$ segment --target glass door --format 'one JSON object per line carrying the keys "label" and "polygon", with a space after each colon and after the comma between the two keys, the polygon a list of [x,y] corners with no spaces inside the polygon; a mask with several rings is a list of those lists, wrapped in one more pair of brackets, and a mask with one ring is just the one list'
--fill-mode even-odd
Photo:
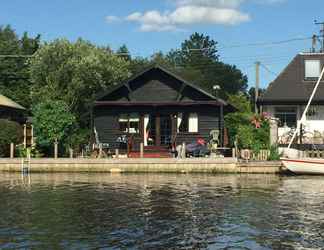
{"label": "glass door", "polygon": [[163,115],[165,116],[160,116],[160,124],[159,122],[160,127],[159,132],[160,130],[160,143],[162,146],[166,146],[171,144],[172,130],[172,123],[171,116],[167,115]]}

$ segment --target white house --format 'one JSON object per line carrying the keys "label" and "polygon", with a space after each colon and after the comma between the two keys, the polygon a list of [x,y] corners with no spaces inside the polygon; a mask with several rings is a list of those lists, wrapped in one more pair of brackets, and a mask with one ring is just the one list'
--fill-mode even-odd
{"label": "white house", "polygon": [[[262,111],[267,112],[270,116],[278,118],[279,122],[278,139],[279,144],[287,144],[292,133],[297,125],[297,121],[300,119],[322,69],[324,65],[324,53],[299,53],[268,87],[266,91],[258,101]],[[323,84],[319,86],[311,107],[307,115],[307,120],[303,127],[303,132],[301,138],[303,144],[324,144],[324,80]]]}

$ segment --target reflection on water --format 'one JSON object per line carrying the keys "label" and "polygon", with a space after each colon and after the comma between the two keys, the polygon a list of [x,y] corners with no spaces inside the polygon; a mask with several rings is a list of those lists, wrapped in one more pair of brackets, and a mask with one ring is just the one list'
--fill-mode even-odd
{"label": "reflection on water", "polygon": [[324,202],[324,179],[320,177],[283,177],[271,175],[123,175],[97,174],[35,174],[23,177],[19,174],[1,173],[0,180],[0,248],[67,249],[275,249],[324,249],[324,243]]}

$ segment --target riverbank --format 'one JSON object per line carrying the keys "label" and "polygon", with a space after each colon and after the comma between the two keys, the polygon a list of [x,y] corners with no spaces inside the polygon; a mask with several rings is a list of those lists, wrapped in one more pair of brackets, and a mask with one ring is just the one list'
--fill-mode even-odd
{"label": "riverbank", "polygon": [[[189,173],[236,173],[271,174],[278,174],[283,172],[283,168],[280,162],[241,162],[234,158],[221,158],[217,159],[203,158],[173,159],[95,159],[89,159],[79,158],[75,159],[65,158],[54,159],[46,158],[40,159],[31,159],[30,166],[30,172],[58,173],[63,172],[82,172],[105,173]],[[0,159],[0,172],[21,172],[22,168],[22,159],[17,158],[13,159],[6,159]]]}

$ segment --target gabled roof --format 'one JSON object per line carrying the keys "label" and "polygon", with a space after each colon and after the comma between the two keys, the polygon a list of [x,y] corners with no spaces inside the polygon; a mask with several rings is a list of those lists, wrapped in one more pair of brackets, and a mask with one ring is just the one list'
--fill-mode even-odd
{"label": "gabled roof", "polygon": [[0,106],[12,108],[16,109],[25,110],[25,108],[12,100],[0,94]]}
{"label": "gabled roof", "polygon": [[115,86],[111,89],[110,89],[106,92],[97,96],[96,100],[97,104],[101,99],[117,90],[126,86],[131,82],[148,72],[155,69],[159,70],[167,74],[188,86],[204,95],[212,100],[216,101],[223,105],[228,105],[225,101],[212,95],[206,91],[200,88],[196,85],[192,83],[191,83],[186,80],[160,65],[154,64],[142,71],[137,74],[136,74],[124,82]]}
{"label": "gabled roof", "polygon": [[[324,53],[301,53],[296,56],[278,76],[274,81],[270,83],[265,93],[261,97],[258,102],[261,104],[292,103],[296,104],[301,103],[307,102],[315,86],[316,80],[309,80],[305,79],[305,67],[304,60],[311,59],[320,60],[322,66],[324,63]],[[320,85],[314,98],[314,102],[324,102],[324,83]]]}

